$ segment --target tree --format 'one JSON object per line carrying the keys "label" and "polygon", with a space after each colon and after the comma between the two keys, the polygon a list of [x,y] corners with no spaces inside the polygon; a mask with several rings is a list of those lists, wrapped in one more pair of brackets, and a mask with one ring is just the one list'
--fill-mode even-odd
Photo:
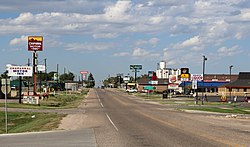
{"label": "tree", "polygon": [[85,87],[89,88],[93,88],[95,85],[95,81],[93,76],[92,73],[90,73],[87,80],[87,86]]}
{"label": "tree", "polygon": [[60,80],[63,81],[68,81],[66,80],[70,81],[73,81],[75,77],[73,73],[69,72],[70,73],[67,73],[60,75]]}
{"label": "tree", "polygon": [[8,71],[7,70],[2,74],[1,74],[0,78],[3,79],[4,78],[8,78]]}

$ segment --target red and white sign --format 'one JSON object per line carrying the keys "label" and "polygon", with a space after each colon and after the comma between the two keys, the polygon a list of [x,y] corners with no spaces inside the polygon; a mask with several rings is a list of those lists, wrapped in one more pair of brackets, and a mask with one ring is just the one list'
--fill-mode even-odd
{"label": "red and white sign", "polygon": [[202,81],[203,79],[203,75],[201,74],[192,74],[191,76],[191,80],[194,81]]}
{"label": "red and white sign", "polygon": [[175,90],[177,90],[179,88],[179,84],[175,83],[172,83],[168,84],[168,89]]}
{"label": "red and white sign", "polygon": [[84,75],[88,74],[88,71],[80,71],[80,74],[86,74]]}
{"label": "red and white sign", "polygon": [[177,76],[175,75],[169,75],[169,83],[176,83],[177,81]]}
{"label": "red and white sign", "polygon": [[42,51],[43,49],[43,37],[41,36],[28,36],[28,51]]}

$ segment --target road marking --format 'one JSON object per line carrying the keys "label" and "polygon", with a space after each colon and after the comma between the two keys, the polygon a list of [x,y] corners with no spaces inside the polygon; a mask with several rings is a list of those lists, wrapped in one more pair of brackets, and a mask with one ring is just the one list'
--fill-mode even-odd
{"label": "road marking", "polygon": [[106,114],[106,115],[110,122],[116,130],[116,131],[120,131],[118,129],[111,119],[107,113]]}
{"label": "road marking", "polygon": [[103,109],[104,107],[104,105],[103,105],[97,92],[95,91],[97,97],[100,104]]}

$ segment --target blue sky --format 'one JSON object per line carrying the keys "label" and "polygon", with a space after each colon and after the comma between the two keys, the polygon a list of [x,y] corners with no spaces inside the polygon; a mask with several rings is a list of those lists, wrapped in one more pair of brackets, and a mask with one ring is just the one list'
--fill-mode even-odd
{"label": "blue sky", "polygon": [[156,70],[157,64],[162,60],[167,61],[167,68],[174,68],[189,67],[191,73],[202,73],[202,56],[205,55],[208,59],[206,63],[206,73],[229,73],[229,66],[234,65],[232,73],[237,73],[241,71],[250,71],[249,61],[250,55],[250,5],[249,0],[140,0],[130,1],[124,0],[120,1],[110,0],[26,0],[19,1],[15,0],[0,0],[0,73],[4,72],[6,64],[12,64],[23,65],[27,64],[27,60],[32,57],[32,53],[27,51],[27,36],[40,35],[44,37],[44,50],[38,53],[39,60],[42,64],[43,59],[47,59],[48,67],[48,71],[56,71],[56,64],[59,64],[59,72],[63,73],[64,67],[68,71],[72,72],[78,76],[80,71],[85,70],[91,72],[96,80],[97,84],[109,75],[114,76],[118,73],[133,74],[129,69],[129,64],[142,64],[143,70],[138,74],[145,74],[149,70]]}

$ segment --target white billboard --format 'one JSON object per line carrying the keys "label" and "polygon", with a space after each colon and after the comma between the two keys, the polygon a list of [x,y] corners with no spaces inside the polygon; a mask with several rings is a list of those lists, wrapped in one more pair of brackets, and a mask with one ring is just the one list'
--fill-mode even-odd
{"label": "white billboard", "polygon": [[37,65],[38,71],[41,72],[45,72],[46,70],[46,69],[45,65]]}
{"label": "white billboard", "polygon": [[10,66],[7,68],[8,72],[8,76],[17,76],[28,77],[32,77],[33,73],[33,71],[32,66]]}

